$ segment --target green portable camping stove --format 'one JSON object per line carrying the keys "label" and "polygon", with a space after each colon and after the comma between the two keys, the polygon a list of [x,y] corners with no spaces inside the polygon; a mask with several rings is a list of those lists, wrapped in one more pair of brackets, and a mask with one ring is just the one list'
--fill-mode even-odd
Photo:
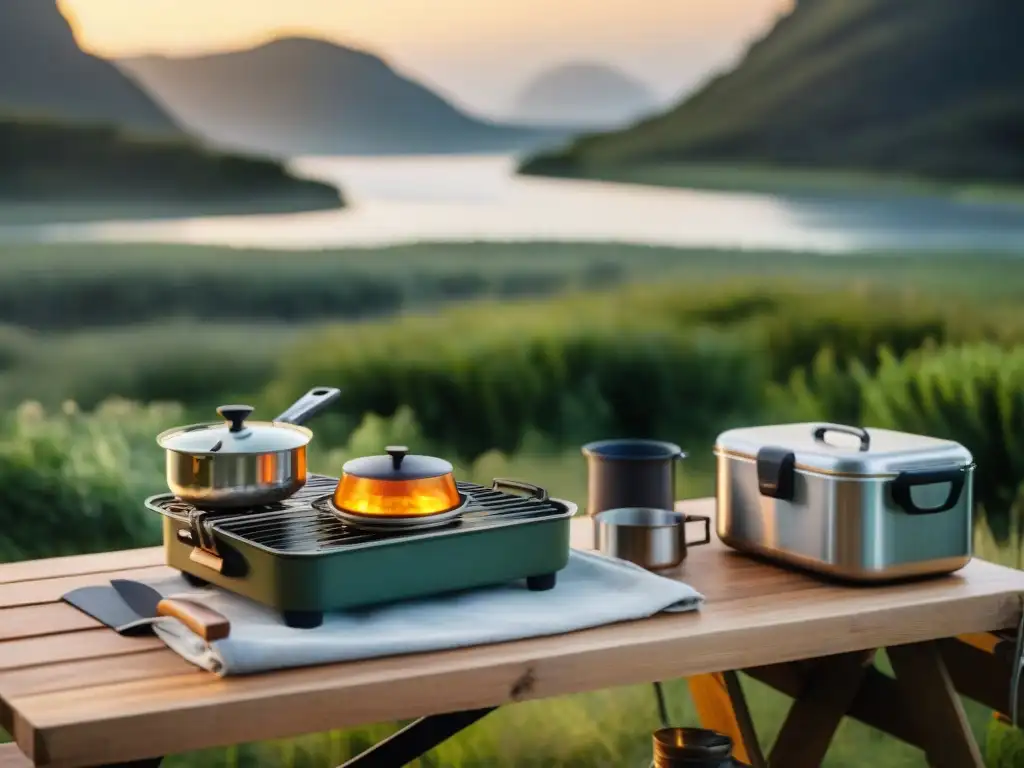
{"label": "green portable camping stove", "polygon": [[146,506],[162,515],[166,561],[195,585],[212,584],[279,610],[286,625],[307,628],[320,625],[323,613],[522,580],[531,591],[554,588],[557,573],[568,564],[570,518],[576,513],[576,504],[550,498],[544,489],[518,481],[496,480],[488,487],[459,481],[458,492],[466,498],[462,514],[448,525],[424,529],[389,532],[368,531],[344,523],[332,508],[332,497],[339,479],[312,474],[302,490],[280,504],[242,510],[202,510],[169,494],[149,497]]}

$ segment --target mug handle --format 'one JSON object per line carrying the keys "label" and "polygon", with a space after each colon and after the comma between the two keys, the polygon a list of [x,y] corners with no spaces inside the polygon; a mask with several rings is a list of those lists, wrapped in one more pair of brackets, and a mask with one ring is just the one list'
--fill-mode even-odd
{"label": "mug handle", "polygon": [[[710,521],[710,517],[702,515],[688,514],[684,516],[683,537],[686,546],[695,546],[707,544],[711,543]],[[701,540],[693,542],[685,542],[685,524],[691,522],[702,522],[704,525],[704,536]]]}

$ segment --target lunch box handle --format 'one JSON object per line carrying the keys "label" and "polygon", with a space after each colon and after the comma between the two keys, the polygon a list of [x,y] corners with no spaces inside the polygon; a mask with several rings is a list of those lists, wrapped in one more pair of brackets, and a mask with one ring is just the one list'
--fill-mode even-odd
{"label": "lunch box handle", "polygon": [[866,429],[858,427],[853,427],[836,424],[823,424],[816,427],[812,433],[816,442],[825,442],[824,438],[828,432],[838,432],[851,435],[857,437],[860,441],[860,452],[868,451],[870,447],[870,436]]}
{"label": "lunch box handle", "polygon": [[[895,503],[908,514],[933,514],[948,511],[958,504],[965,482],[966,470],[964,466],[939,470],[920,470],[900,472],[892,482],[892,493]],[[945,502],[938,506],[925,508],[917,505],[912,499],[911,489],[916,486],[931,485],[946,482],[951,483],[951,488]]]}

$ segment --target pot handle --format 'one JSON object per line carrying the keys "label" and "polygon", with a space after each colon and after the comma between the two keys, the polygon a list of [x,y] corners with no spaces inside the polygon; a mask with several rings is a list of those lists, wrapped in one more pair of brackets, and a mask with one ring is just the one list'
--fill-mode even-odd
{"label": "pot handle", "polygon": [[853,427],[836,424],[823,424],[816,427],[812,433],[816,442],[824,442],[825,435],[829,432],[838,432],[851,435],[860,439],[860,451],[868,451],[870,447],[870,436],[866,429],[858,427]]}
{"label": "pot handle", "polygon": [[[683,549],[689,547],[707,544],[711,543],[711,535],[710,528],[711,520],[709,516],[692,514],[687,514],[683,516],[683,525],[680,526],[680,543]],[[703,538],[697,541],[689,542],[686,539],[686,523],[699,522],[704,524]]]}
{"label": "pot handle", "polygon": [[[956,467],[942,470],[920,470],[900,472],[892,482],[891,488],[894,502],[906,513],[919,515],[940,513],[950,510],[958,503],[965,483],[967,467]],[[932,485],[946,482],[952,483],[947,499],[942,504],[932,507],[920,507],[912,500],[911,489],[916,486]]]}
{"label": "pot handle", "polygon": [[300,425],[337,399],[341,393],[340,389],[327,387],[318,387],[312,389],[296,401],[274,420],[278,422]]}
{"label": "pot handle", "polygon": [[498,491],[505,490],[518,490],[528,493],[535,499],[542,501],[547,501],[549,497],[546,490],[538,486],[525,482],[509,479],[497,478],[492,481],[492,490]]}

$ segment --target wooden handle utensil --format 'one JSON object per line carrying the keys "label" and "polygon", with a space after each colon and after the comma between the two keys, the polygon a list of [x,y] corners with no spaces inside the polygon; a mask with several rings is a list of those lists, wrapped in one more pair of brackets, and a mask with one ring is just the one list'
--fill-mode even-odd
{"label": "wooden handle utensil", "polygon": [[157,605],[157,615],[167,617],[174,618],[180,621],[194,633],[209,642],[226,638],[230,635],[230,622],[225,616],[203,604],[186,598],[163,598]]}

